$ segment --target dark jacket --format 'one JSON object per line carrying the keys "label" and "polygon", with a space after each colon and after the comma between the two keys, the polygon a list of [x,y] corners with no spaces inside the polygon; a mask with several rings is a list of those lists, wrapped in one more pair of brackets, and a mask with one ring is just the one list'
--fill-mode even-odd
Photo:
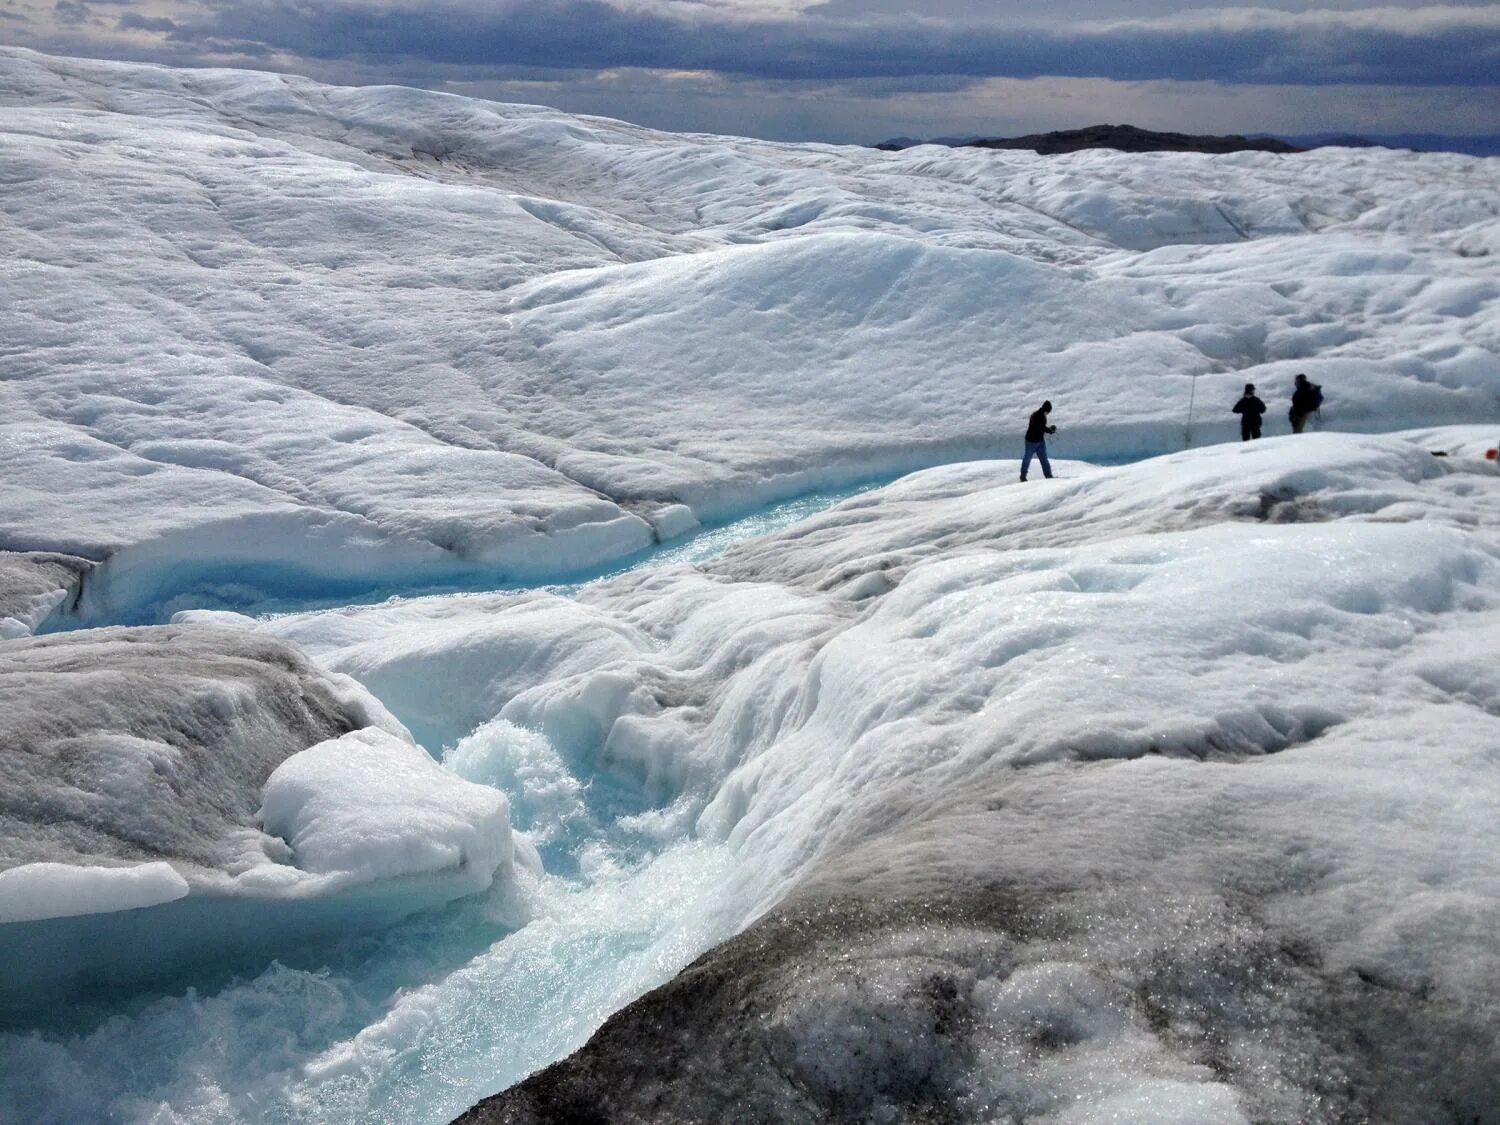
{"label": "dark jacket", "polygon": [[1295,386],[1291,402],[1291,413],[1298,415],[1304,415],[1311,414],[1319,408],[1321,399],[1320,388],[1315,384],[1309,382]]}
{"label": "dark jacket", "polygon": [[1232,412],[1243,415],[1247,418],[1258,418],[1265,413],[1266,407],[1263,401],[1253,394],[1249,394],[1241,397],[1232,408]]}
{"label": "dark jacket", "polygon": [[1039,409],[1030,415],[1028,427],[1025,434],[1025,442],[1034,443],[1044,441],[1047,433],[1055,432],[1055,428],[1047,425],[1048,414],[1045,410]]}

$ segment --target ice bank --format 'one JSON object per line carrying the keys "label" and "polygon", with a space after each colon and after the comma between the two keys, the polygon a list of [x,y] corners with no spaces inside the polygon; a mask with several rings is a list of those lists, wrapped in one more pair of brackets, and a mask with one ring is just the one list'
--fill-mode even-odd
{"label": "ice bank", "polygon": [[252,634],[192,626],[97,630],[0,644],[0,681],[8,704],[0,718],[0,748],[8,784],[0,802],[0,995],[11,1018],[35,1002],[63,1003],[75,988],[126,988],[151,980],[183,981],[193,966],[239,958],[243,964],[328,933],[379,923],[486,888],[514,859],[506,803],[500,792],[459,780],[418,747],[378,702],[353,681],[317,671],[294,647]]}
{"label": "ice bank", "polygon": [[57,610],[68,611],[76,606],[83,576],[93,565],[86,560],[62,554],[40,552],[28,553],[0,551],[0,640],[23,636],[33,632]]}
{"label": "ice bank", "polygon": [[[658,651],[630,674],[653,695],[626,705],[603,741],[631,746],[678,781],[673,813],[743,857],[733,877],[747,928],[611,1019],[585,1049],[477,1108],[462,1121],[564,1122],[586,1112],[613,1119],[818,1121],[844,1113],[863,1120],[1324,1121],[1353,1116],[1416,1122],[1446,1113],[1484,1121],[1500,1099],[1496,1075],[1500,844],[1494,819],[1500,641],[1500,476],[1473,452],[1474,430],[1403,439],[1325,435],[1216,448],[1019,486],[1003,465],[956,466],[920,473],[692,571],[622,580],[585,592],[590,606],[652,631]],[[771,581],[823,618],[820,630],[774,643],[750,596]],[[585,696],[575,675],[522,693],[533,715]],[[707,692],[699,640],[713,606],[722,611]]]}

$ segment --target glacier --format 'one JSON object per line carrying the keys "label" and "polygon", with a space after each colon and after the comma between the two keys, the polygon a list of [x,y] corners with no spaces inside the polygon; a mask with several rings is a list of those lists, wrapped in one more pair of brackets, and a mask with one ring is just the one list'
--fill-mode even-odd
{"label": "glacier", "polygon": [[[93,62],[0,47],[0,292],[7,305],[0,489],[0,1118],[30,1121],[815,1121],[1497,1121],[1500,982],[1500,503],[1500,161],[1452,155],[1329,149],[1295,156],[874,150],[659,132],[615,121],[395,87],[339,88],[276,74]],[[1053,481],[1016,481],[1024,417],[1045,397],[1054,401]],[[1304,370],[1328,395],[1317,432],[1284,437],[1291,376]],[[1251,381],[1271,405],[1265,440],[1241,444],[1228,406]]]}
{"label": "glacier", "polygon": [[1060,452],[1083,459],[1161,452],[1232,433],[1223,407],[1246,381],[1283,386],[1300,369],[1331,391],[1327,419],[1345,431],[1467,422],[1488,412],[1496,371],[1491,256],[1500,220],[1489,161],[1461,156],[1328,149],[1312,157],[1080,154],[1060,160],[920,147],[900,154],[658,133],[615,122],[399,88],[342,90],[269,73],[132,69],[6,50],[0,84],[6,142],[6,306],[11,311],[2,467],[13,491],[0,525],[6,546],[107,560],[78,607],[84,622],[159,623],[173,609],[261,600],[584,573],[700,522],[718,522],[777,498],[1005,450],[1024,404],[1040,395],[1059,402]]}

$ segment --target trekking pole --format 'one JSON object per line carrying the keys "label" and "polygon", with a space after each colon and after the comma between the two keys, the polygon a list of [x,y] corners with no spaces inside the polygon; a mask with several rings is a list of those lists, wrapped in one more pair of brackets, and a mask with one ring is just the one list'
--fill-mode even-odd
{"label": "trekking pole", "polygon": [[1191,376],[1190,400],[1188,414],[1184,434],[1185,448],[1191,448],[1192,432],[1192,426],[1196,388],[1197,376]]}

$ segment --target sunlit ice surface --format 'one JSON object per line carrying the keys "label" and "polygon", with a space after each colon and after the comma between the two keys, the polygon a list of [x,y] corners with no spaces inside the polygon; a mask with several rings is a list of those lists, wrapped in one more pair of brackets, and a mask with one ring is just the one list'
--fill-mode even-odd
{"label": "sunlit ice surface", "polygon": [[[744,1019],[790,1051],[769,1077],[821,1105],[897,1120],[933,1103],[970,1118],[1300,1120],[1489,1110],[1494,1078],[1496,591],[1496,162],[1376,151],[1230,156],[869,151],[663,134],[615,122],[395,88],[349,91],[269,74],[111,66],[0,50],[8,409],[0,434],[0,628],[8,775],[0,953],[6,961],[0,1116],[28,1120],[443,1120],[582,1044],[604,1019],[736,934],[829,931],[824,960],[777,962]],[[1018,481],[1021,429],[1043,398],[1054,401],[1053,480]],[[1288,438],[1287,395],[1298,371],[1325,388],[1308,434]],[[1265,441],[1240,444],[1230,406],[1251,382],[1268,404]]]}

